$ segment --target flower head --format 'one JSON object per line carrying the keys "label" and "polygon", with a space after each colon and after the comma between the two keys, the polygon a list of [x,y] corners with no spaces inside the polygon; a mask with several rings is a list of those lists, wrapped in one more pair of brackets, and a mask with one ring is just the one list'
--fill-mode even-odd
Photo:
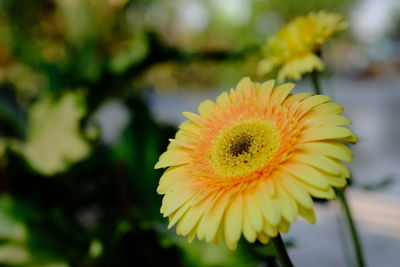
{"label": "flower head", "polygon": [[342,17],[338,14],[330,13],[323,11],[309,13],[307,16],[299,17],[291,21],[276,34],[268,39],[264,50],[264,54],[266,58],[261,61],[259,67],[259,73],[262,75],[270,72],[275,68],[279,68],[277,80],[282,81],[287,78],[299,80],[302,74],[311,72],[314,70],[322,71],[324,67],[322,62],[317,54],[323,44],[335,33],[347,27],[347,23],[342,21]]}
{"label": "flower head", "polygon": [[351,124],[349,120],[340,115],[344,109],[338,104],[329,102],[330,98],[323,95],[312,95],[308,93],[290,94],[295,85],[289,83],[274,87],[274,81],[268,81],[262,84],[254,83],[248,78],[244,78],[230,93],[222,93],[214,102],[207,100],[201,103],[198,108],[200,115],[192,113],[183,113],[189,119],[181,124],[175,138],[171,140],[166,152],[161,155],[155,168],[168,168],[160,179],[158,193],[164,195],[161,211],[165,217],[169,217],[169,228],[177,223],[176,232],[181,235],[188,235],[189,242],[196,236],[201,240],[218,243],[223,237],[230,249],[234,249],[242,234],[251,243],[257,239],[265,243],[279,232],[287,232],[290,223],[296,220],[299,214],[312,224],[315,220],[311,196],[332,200],[335,196],[332,187],[345,187],[349,172],[341,161],[351,162],[352,152],[341,142],[356,142],[356,137],[350,129],[340,126]]}

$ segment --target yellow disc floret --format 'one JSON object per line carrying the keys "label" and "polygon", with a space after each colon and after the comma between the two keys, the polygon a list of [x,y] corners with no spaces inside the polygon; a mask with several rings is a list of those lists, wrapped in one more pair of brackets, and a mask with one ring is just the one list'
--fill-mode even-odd
{"label": "yellow disc floret", "polygon": [[215,170],[220,175],[226,177],[235,177],[247,174],[262,168],[270,161],[276,151],[279,144],[279,134],[272,121],[258,120],[250,120],[234,124],[233,126],[222,132],[215,142],[210,153],[210,159]]}

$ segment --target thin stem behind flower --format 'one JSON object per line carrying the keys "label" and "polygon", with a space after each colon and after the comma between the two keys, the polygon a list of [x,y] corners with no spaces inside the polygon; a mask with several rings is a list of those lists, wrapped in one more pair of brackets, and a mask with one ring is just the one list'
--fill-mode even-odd
{"label": "thin stem behind flower", "polygon": [[347,201],[345,193],[345,192],[344,188],[343,190],[336,190],[336,193],[343,209],[346,215],[347,220],[350,230],[349,228],[352,237],[354,248],[356,255],[357,262],[359,267],[364,267],[365,265],[360,241],[358,235],[354,220],[353,220],[350,208]]}
{"label": "thin stem behind flower", "polygon": [[316,94],[318,95],[322,93],[321,90],[320,86],[319,79],[318,71],[316,70],[314,70],[311,74],[311,78],[315,93]]}
{"label": "thin stem behind flower", "polygon": [[270,240],[272,241],[277,257],[281,263],[282,267],[292,267],[294,266],[291,261],[286,250],[284,243],[279,233],[278,234],[278,235]]}

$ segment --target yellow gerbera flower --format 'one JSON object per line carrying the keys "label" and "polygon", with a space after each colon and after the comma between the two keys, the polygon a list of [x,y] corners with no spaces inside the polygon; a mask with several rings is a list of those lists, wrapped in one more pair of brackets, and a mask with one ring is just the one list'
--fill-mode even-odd
{"label": "yellow gerbera flower", "polygon": [[311,196],[332,200],[335,196],[332,187],[345,187],[349,172],[341,161],[352,161],[352,152],[341,142],[356,142],[356,137],[351,130],[340,126],[351,124],[349,120],[340,115],[344,109],[338,104],[329,102],[330,98],[323,95],[312,95],[308,93],[290,94],[295,84],[288,83],[274,88],[274,81],[268,81],[262,84],[254,83],[248,78],[244,78],[230,93],[222,93],[214,102],[207,100],[201,103],[198,108],[200,115],[186,112],[183,114],[190,119],[181,124],[175,138],[171,140],[166,152],[162,154],[155,168],[169,167],[161,177],[157,191],[164,196],[160,213],[170,218],[169,227],[177,224],[176,232],[181,235],[188,235],[189,242],[196,236],[201,240],[218,243],[223,236],[229,248],[235,249],[242,233],[249,242],[253,242],[257,239],[265,243],[280,232],[287,232],[290,224],[300,215],[313,224],[315,220]]}
{"label": "yellow gerbera flower", "polygon": [[277,77],[278,81],[284,81],[286,78],[299,80],[302,74],[311,72],[314,70],[322,71],[324,66],[317,53],[325,42],[335,33],[347,27],[347,23],[343,21],[341,15],[322,11],[317,12],[313,12],[303,17],[299,17],[291,21],[276,34],[268,39],[264,50],[264,54],[266,58],[261,61],[259,67],[259,73],[263,75],[270,72],[275,68],[280,68]]}

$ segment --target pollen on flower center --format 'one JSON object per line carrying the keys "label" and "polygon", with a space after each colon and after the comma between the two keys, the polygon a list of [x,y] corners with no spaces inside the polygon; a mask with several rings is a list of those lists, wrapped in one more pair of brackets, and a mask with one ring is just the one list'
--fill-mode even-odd
{"label": "pollen on flower center", "polygon": [[229,152],[231,155],[236,157],[244,153],[248,153],[251,146],[251,144],[254,138],[250,135],[246,133],[243,133],[235,137],[229,148]]}
{"label": "pollen on flower center", "polygon": [[245,175],[257,170],[262,169],[271,159],[275,153],[279,145],[279,134],[275,127],[275,124],[271,121],[253,119],[240,122],[235,124],[222,132],[215,141],[210,152],[210,159],[216,173],[224,177],[233,177],[241,175]]}

